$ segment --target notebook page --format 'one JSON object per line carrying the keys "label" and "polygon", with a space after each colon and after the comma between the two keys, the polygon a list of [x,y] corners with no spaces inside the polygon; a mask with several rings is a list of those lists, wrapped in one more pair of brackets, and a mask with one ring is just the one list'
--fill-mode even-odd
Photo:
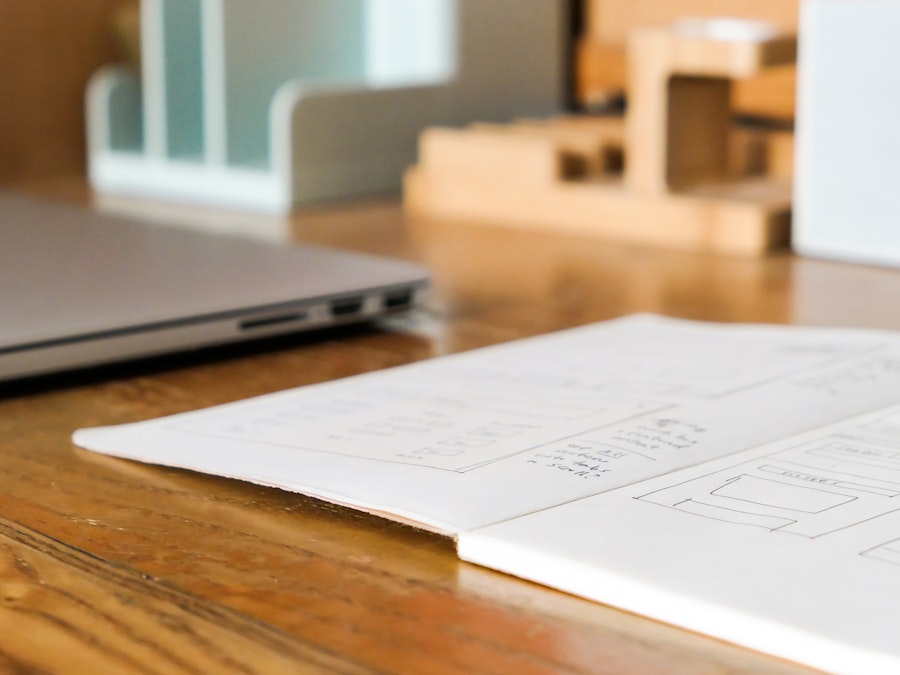
{"label": "notebook page", "polygon": [[126,426],[78,431],[76,444],[111,455],[248,480],[375,511],[448,533],[476,528],[691,465],[889,403],[900,388],[900,339],[892,333],[841,331],[764,326],[712,325],[640,315],[161,419]]}
{"label": "notebook page", "polygon": [[628,487],[459,536],[459,557],[599,601],[833,673],[900,673],[900,442],[900,406],[893,407]]}

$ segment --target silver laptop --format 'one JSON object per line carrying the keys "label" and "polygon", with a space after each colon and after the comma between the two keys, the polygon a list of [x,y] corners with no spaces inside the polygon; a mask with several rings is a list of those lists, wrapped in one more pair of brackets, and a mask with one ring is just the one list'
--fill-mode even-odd
{"label": "silver laptop", "polygon": [[185,230],[104,215],[91,210],[13,194],[0,194],[0,382],[60,371],[373,319],[381,314],[409,309],[425,300],[429,280],[424,268],[401,261],[310,246],[267,243],[240,238]]}

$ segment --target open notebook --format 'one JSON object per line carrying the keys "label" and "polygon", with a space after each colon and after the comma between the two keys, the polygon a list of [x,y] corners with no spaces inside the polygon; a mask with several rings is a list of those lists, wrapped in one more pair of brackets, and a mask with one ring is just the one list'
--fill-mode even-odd
{"label": "open notebook", "polygon": [[841,673],[900,673],[900,357],[900,335],[886,332],[696,323],[641,315],[127,426],[79,430],[74,438],[77,445],[111,455],[232,477],[303,493],[415,524],[456,537],[461,558],[810,666]]}

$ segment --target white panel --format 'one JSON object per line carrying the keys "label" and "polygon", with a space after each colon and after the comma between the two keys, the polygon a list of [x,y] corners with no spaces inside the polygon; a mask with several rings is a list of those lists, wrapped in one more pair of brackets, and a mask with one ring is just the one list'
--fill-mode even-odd
{"label": "white panel", "polygon": [[139,78],[131,67],[110,65],[103,68],[93,75],[89,83],[87,96],[88,142],[89,155],[114,151],[120,151],[134,154],[143,153],[143,105]]}
{"label": "white panel", "polygon": [[164,112],[166,119],[166,153],[172,157],[200,157],[203,149],[203,88],[201,28],[201,0],[165,0],[164,25],[164,43],[163,52],[165,76],[164,80],[166,108]]}
{"label": "white panel", "polygon": [[225,90],[226,125],[228,163],[268,166],[269,129],[268,124],[269,106],[277,90],[284,82],[299,78],[315,81],[331,81],[352,80],[360,84],[365,78],[364,0],[266,0],[262,3],[245,0],[224,0]]}
{"label": "white panel", "polygon": [[458,87],[454,102],[457,120],[460,124],[472,119],[488,121],[506,121],[515,116],[544,115],[559,111],[563,105],[567,43],[567,1],[560,0],[460,0],[459,24],[460,44],[460,67]]}
{"label": "white panel", "polygon": [[795,249],[804,254],[880,264],[900,265],[900,90],[897,68],[900,63],[900,3],[895,0],[807,0],[802,9],[798,107],[798,134],[794,238]]}
{"label": "white panel", "polygon": [[205,163],[214,166],[221,166],[227,164],[227,134],[226,77],[225,72],[226,60],[224,0],[202,0],[202,41]]}
{"label": "white panel", "polygon": [[377,86],[439,83],[449,79],[455,74],[458,55],[457,48],[458,42],[456,20],[457,0],[368,0],[366,7],[366,68],[368,81]]}
{"label": "white panel", "polygon": [[398,189],[404,170],[414,162],[419,131],[432,124],[450,124],[449,103],[453,98],[453,87],[448,85],[416,86],[397,88],[334,87],[304,87],[302,83],[285,85],[279,93],[272,111],[278,133],[273,139],[274,168],[287,178],[296,203]]}
{"label": "white panel", "polygon": [[165,77],[165,0],[141,0],[141,79],[143,94],[143,133],[145,141],[145,152],[152,157],[161,157],[166,155],[166,140],[167,104]]}

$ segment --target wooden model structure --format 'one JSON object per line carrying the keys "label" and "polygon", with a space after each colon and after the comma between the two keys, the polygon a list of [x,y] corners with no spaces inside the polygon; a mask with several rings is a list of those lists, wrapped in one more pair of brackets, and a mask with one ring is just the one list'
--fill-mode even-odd
{"label": "wooden model structure", "polygon": [[757,255],[788,243],[791,199],[790,170],[792,140],[789,132],[736,132],[733,123],[733,84],[796,61],[796,39],[793,32],[757,22],[717,19],[684,21],[635,29],[628,47],[628,111],[626,117],[564,117],[543,121],[523,121],[505,127],[479,125],[461,129],[430,129],[420,136],[420,163],[405,175],[405,204],[410,213],[528,227],[567,229],[633,242],[742,255]]}
{"label": "wooden model structure", "polygon": [[[796,33],[799,25],[799,0],[585,0],[584,28],[577,46],[576,81],[576,95],[580,103],[588,107],[604,103],[621,95],[626,89],[628,76],[627,41],[636,28],[649,25],[670,24],[685,17],[702,18],[729,17],[769,22],[783,32]],[[753,76],[735,81],[732,106],[736,113],[787,120],[794,118],[796,69],[794,63],[771,67]]]}

